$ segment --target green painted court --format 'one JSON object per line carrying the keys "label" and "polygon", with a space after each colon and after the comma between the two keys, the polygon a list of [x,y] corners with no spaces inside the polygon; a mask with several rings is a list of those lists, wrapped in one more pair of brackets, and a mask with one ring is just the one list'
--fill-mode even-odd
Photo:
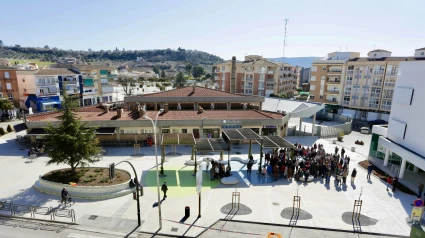
{"label": "green painted court", "polygon": [[[196,180],[192,166],[188,167],[187,166],[177,167],[168,167],[168,166],[164,168],[164,174],[168,176],[164,177],[160,177],[160,186],[166,181],[168,188],[167,197],[185,197],[193,195],[196,195]],[[204,171],[203,172],[202,191],[209,190],[217,186],[221,182],[218,180],[210,180],[210,174]],[[156,191],[156,169],[154,168],[149,170],[145,178],[145,182],[146,186],[153,191]]]}

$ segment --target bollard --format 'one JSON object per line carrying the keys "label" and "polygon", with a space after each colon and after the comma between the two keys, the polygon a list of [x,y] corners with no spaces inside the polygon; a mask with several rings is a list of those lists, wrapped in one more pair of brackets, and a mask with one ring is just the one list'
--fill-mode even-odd
{"label": "bollard", "polygon": [[191,207],[187,206],[185,208],[185,216],[187,219],[190,215],[190,208]]}

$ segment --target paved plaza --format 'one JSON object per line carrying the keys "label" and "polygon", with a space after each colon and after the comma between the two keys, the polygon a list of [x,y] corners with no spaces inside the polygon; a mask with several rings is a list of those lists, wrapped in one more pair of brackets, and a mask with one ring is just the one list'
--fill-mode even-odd
{"label": "paved plaza", "polygon": [[[416,197],[396,191],[395,193],[386,190],[386,185],[375,176],[368,182],[366,178],[366,172],[356,164],[367,158],[369,148],[370,136],[354,132],[344,137],[344,142],[338,142],[337,147],[345,146],[347,156],[351,156],[350,171],[355,166],[359,172],[355,184],[339,187],[335,185],[332,178],[330,184],[325,184],[323,179],[317,179],[310,183],[301,183],[291,180],[281,179],[275,182],[269,178],[262,179],[256,173],[258,167],[254,164],[252,176],[246,174],[246,165],[236,161],[231,162],[232,174],[240,179],[239,185],[227,186],[210,179],[203,163],[204,187],[201,198],[201,218],[197,219],[198,211],[198,199],[195,186],[195,178],[192,174],[193,167],[184,166],[184,162],[190,159],[191,148],[185,146],[177,147],[177,151],[183,156],[168,156],[164,168],[167,177],[160,179],[169,183],[169,197],[162,201],[163,228],[160,232],[174,235],[197,236],[208,227],[214,225],[220,219],[229,219],[279,224],[340,229],[351,231],[373,232],[408,236],[410,231],[408,220],[412,208],[411,204]],[[32,162],[28,161],[24,148],[13,141],[16,134],[12,133],[0,138],[0,200],[7,200],[19,204],[28,204],[42,206],[60,207],[59,197],[38,192],[32,186],[40,175],[52,170],[67,167],[66,165],[46,166],[47,157],[41,157]],[[107,200],[77,200],[73,206],[80,229],[95,230],[109,233],[120,232],[126,234],[134,229],[137,223],[136,202],[131,195]],[[137,231],[158,232],[158,213],[156,187],[154,172],[155,166],[154,147],[142,147],[143,156],[132,156],[133,148],[107,148],[108,154],[91,166],[106,167],[111,163],[128,160],[135,166],[144,188],[144,194],[140,200],[142,225]],[[335,146],[330,139],[319,139],[315,137],[287,137],[293,143],[297,142],[310,147],[314,142],[323,144],[326,151],[332,152]],[[360,195],[363,202],[362,212],[364,224],[354,224],[346,219],[353,209],[354,200],[358,199]],[[301,198],[301,209],[307,215],[295,221],[288,219],[287,212],[293,203],[293,197],[298,194]],[[240,192],[242,208],[238,211],[229,209],[233,192]],[[248,145],[242,145],[237,148],[232,148],[231,157],[247,158]],[[267,236],[266,231],[275,232],[287,232],[278,227],[269,226],[255,231]],[[178,223],[184,216],[185,205],[191,207],[191,216],[183,223]],[[259,158],[259,145],[253,145],[254,159]],[[354,141],[359,139],[365,141],[365,146],[354,145]],[[226,230],[241,230],[239,226],[227,226]],[[122,164],[118,168],[132,171],[128,165]],[[219,153],[210,153],[207,155],[219,159]],[[230,232],[220,237],[233,237]],[[351,146],[356,146],[356,153],[350,150]],[[210,237],[207,231],[201,236]],[[171,152],[171,148],[166,147],[166,153]],[[93,215],[98,216],[94,220],[89,217]]]}

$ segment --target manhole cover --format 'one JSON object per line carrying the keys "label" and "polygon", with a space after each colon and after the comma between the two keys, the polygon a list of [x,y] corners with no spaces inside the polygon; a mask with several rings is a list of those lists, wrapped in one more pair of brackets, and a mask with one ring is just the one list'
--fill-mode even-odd
{"label": "manhole cover", "polygon": [[177,232],[178,230],[178,228],[172,228],[171,231],[173,232]]}
{"label": "manhole cover", "polygon": [[95,220],[98,216],[94,215],[92,215],[87,219],[91,220]]}
{"label": "manhole cover", "polygon": [[274,202],[273,205],[278,206],[280,205],[280,203]]}

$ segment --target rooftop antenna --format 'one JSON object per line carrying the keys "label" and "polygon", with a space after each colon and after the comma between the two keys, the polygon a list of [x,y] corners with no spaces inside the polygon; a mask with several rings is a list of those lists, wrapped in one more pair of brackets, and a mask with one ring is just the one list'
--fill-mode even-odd
{"label": "rooftop antenna", "polygon": [[287,24],[289,20],[287,17],[285,20],[284,18],[285,26],[284,39],[283,54],[282,63],[284,63],[285,55],[285,48],[287,44]]}

